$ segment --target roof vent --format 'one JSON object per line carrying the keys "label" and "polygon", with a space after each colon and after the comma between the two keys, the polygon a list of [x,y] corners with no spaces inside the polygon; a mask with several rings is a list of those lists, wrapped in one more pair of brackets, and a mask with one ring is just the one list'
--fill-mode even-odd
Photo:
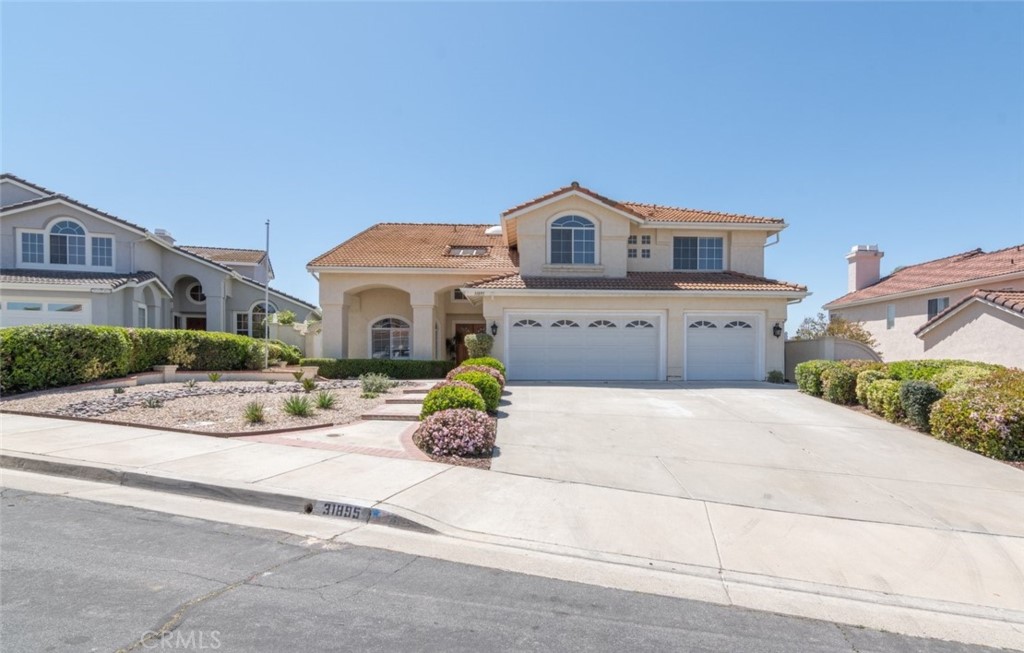
{"label": "roof vent", "polygon": [[498,236],[502,235],[502,227],[503,226],[499,225],[488,227],[485,231],[485,235],[490,236]]}
{"label": "roof vent", "polygon": [[579,188],[580,186],[579,182],[574,180],[574,181],[571,182],[571,187],[574,188]]}
{"label": "roof vent", "polygon": [[161,240],[171,245],[175,244],[176,240],[167,229],[158,228],[154,230],[154,235]]}

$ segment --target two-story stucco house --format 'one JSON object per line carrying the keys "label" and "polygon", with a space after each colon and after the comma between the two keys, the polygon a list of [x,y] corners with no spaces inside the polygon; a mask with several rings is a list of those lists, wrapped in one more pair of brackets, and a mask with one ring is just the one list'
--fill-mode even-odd
{"label": "two-story stucco house", "polygon": [[501,213],[500,225],[432,224],[377,224],[309,262],[308,270],[319,278],[325,356],[349,358],[384,357],[424,359],[466,356],[461,341],[465,334],[485,330],[496,335],[493,354],[504,361],[511,379],[686,380],[714,379],[763,380],[769,371],[784,369],[783,331],[788,305],[808,295],[805,287],[764,278],[764,249],[787,225],[778,219],[615,201],[574,183]]}
{"label": "two-story stucco house", "polygon": [[[0,327],[44,323],[67,323],[206,330],[252,335],[266,317],[265,286],[274,276],[264,250],[235,250],[223,248],[177,246],[169,233],[159,228],[154,234],[140,226],[10,174],[0,175]],[[313,305],[270,288],[270,313],[290,309],[301,319],[316,309]]]}
{"label": "two-story stucco house", "polygon": [[885,255],[874,245],[856,245],[848,255],[848,293],[824,306],[831,315],[862,323],[878,343],[877,350],[886,361],[943,358],[973,360],[1024,368],[1024,247],[1023,243],[990,253],[977,249],[922,263],[898,268],[885,277],[880,277],[881,258]]}

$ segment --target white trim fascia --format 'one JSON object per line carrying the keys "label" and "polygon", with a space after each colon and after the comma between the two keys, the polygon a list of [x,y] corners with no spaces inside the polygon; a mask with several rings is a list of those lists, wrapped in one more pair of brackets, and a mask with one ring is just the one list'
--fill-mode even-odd
{"label": "white trim fascia", "polygon": [[789,226],[787,223],[775,224],[764,224],[717,222],[679,222],[647,221],[642,224],[643,228],[678,230],[738,231],[755,231],[780,232]]}
{"label": "white trim fascia", "polygon": [[359,267],[337,266],[320,266],[306,265],[307,272],[314,274],[332,273],[339,272],[386,274],[414,274],[418,275],[427,274],[452,275],[477,275],[477,279],[482,279],[519,273],[519,268],[460,269],[456,268],[417,267]]}
{"label": "white trim fascia", "polygon": [[469,297],[524,296],[584,296],[588,297],[601,296],[632,297],[663,297],[667,298],[680,297],[743,297],[756,298],[760,297],[777,298],[805,298],[810,293],[798,291],[693,291],[673,290],[651,291],[635,291],[623,290],[613,291],[586,289],[564,290],[518,289],[482,289],[468,288],[463,291]]}
{"label": "white trim fascia", "polygon": [[[848,308],[869,305],[877,303],[888,303],[895,300],[911,297],[940,293],[946,291],[975,286],[980,289],[991,290],[998,290],[998,288],[985,287],[989,282],[998,283],[1009,280],[1024,280],[1024,272],[1013,272],[990,277],[985,277],[956,283],[930,287],[923,289],[883,295],[867,299],[841,303],[835,310],[842,310]],[[822,306],[825,310],[833,310],[834,301]]]}
{"label": "white trim fascia", "polygon": [[123,289],[124,286],[114,289],[107,285],[89,286],[79,285],[75,286],[71,286],[64,284],[41,284],[37,283],[27,284],[17,284],[1,283],[0,290],[9,291],[18,291],[22,290],[31,291],[62,291],[74,293],[89,293],[94,290],[108,292],[115,292]]}
{"label": "white trim fascia", "polygon": [[154,282],[168,298],[173,298],[173,294],[160,279],[159,277],[154,277],[141,282],[133,282],[129,284],[132,287],[136,287],[141,288]]}
{"label": "white trim fascia", "polygon": [[0,181],[6,183],[10,183],[22,189],[30,192],[36,195],[36,199],[48,196],[48,193],[41,192],[38,188],[35,188],[23,182],[10,178],[5,178]]}
{"label": "white trim fascia", "polygon": [[978,297],[971,297],[952,310],[930,324],[914,335],[920,340],[929,332],[939,325],[943,323],[948,319],[964,310],[976,302],[1002,311],[1017,318],[1024,319],[1024,314],[1013,310],[989,300]]}
{"label": "white trim fascia", "polygon": [[638,224],[643,224],[645,220],[633,214],[614,207],[576,189],[570,189],[556,195],[541,202],[535,203],[507,214],[500,216],[502,220],[516,219],[522,215],[549,205],[570,196],[580,197],[592,203],[614,212]]}

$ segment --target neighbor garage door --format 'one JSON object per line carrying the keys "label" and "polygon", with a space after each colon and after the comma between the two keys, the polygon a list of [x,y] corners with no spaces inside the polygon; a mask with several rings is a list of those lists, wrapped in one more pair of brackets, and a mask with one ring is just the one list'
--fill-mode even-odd
{"label": "neighbor garage door", "polygon": [[5,300],[0,308],[0,326],[4,327],[51,323],[60,324],[91,324],[91,300],[61,300],[28,298]]}
{"label": "neighbor garage door", "polygon": [[753,316],[739,317],[735,316],[689,315],[686,320],[686,380],[760,380],[757,359],[757,337],[760,331],[756,326],[758,320]]}
{"label": "neighbor garage door", "polygon": [[522,314],[510,315],[508,321],[508,347],[507,358],[509,378],[523,380],[656,380],[660,378],[662,317],[657,315],[624,315],[566,312],[538,315]]}

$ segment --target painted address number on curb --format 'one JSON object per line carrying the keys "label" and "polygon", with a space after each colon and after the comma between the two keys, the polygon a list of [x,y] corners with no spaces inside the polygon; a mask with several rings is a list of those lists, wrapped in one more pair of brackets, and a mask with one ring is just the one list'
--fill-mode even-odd
{"label": "painted address number on curb", "polygon": [[334,517],[364,521],[368,521],[370,514],[370,508],[348,504],[317,501],[314,507],[313,514],[323,516]]}

